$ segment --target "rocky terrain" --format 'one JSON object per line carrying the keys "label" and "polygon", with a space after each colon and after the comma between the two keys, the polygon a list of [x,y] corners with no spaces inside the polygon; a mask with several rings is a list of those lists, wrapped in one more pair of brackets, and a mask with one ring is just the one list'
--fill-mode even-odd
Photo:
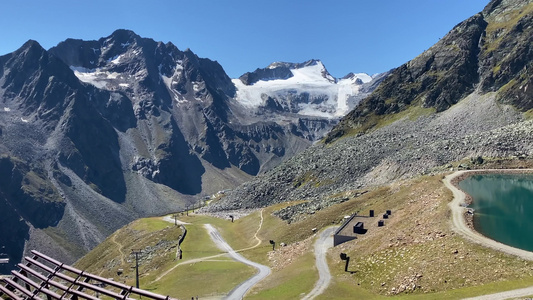
{"label": "rocky terrain", "polygon": [[[8,270],[21,259],[24,249],[38,249],[45,253],[53,253],[64,262],[71,262],[91,249],[117,229],[137,218],[181,210],[219,191],[232,188],[258,174],[266,171],[305,149],[329,131],[338,121],[337,105],[340,94],[344,100],[350,98],[351,108],[356,104],[355,94],[368,94],[383,77],[363,81],[346,80],[341,94],[334,79],[327,72],[321,62],[314,60],[301,64],[284,64],[291,75],[306,68],[306,74],[327,82],[332,93],[310,97],[305,90],[305,82],[295,88],[302,91],[296,102],[287,90],[292,84],[279,80],[285,89],[273,90],[275,97],[253,92],[254,97],[238,97],[239,89],[217,62],[198,57],[190,50],[181,51],[175,45],[141,37],[128,30],[117,30],[110,36],[92,41],[69,39],[48,50],[44,49],[35,41],[29,41],[16,51],[0,58],[0,207],[5,215],[0,220],[0,249],[10,257],[11,265],[1,265],[0,273]],[[259,85],[270,79],[258,75],[254,83]],[[320,116],[324,107],[334,113]],[[259,89],[248,82],[247,91]],[[270,99],[280,105],[272,110]],[[347,102],[342,102],[343,112],[347,112]],[[246,102],[257,103],[253,110]]]}
{"label": "rocky terrain", "polygon": [[533,154],[532,125],[527,112],[532,102],[532,49],[533,25],[531,21],[533,6],[529,1],[492,1],[482,12],[459,24],[435,45],[416,58],[391,72],[371,95],[365,99],[335,127],[324,141],[312,147],[269,172],[242,185],[220,201],[210,206],[208,210],[219,210],[260,207],[290,200],[309,200],[290,211],[280,212],[287,219],[294,220],[335,203],[346,201],[348,194],[355,195],[372,186],[422,174],[449,169],[452,162],[468,161],[479,156],[487,159],[528,157]]}

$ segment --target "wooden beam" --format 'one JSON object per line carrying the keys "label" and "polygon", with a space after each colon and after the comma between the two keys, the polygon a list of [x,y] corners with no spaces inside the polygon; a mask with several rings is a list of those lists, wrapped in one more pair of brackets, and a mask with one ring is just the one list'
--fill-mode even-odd
{"label": "wooden beam", "polygon": [[11,299],[16,300],[22,300],[24,299],[20,297],[11,291],[7,288],[2,285],[0,285],[0,297],[3,293],[4,294],[10,297]]}
{"label": "wooden beam", "polygon": [[[20,279],[30,285],[38,291],[36,292],[41,292],[45,294],[55,298],[55,299],[59,299],[62,297],[61,296],[54,292],[48,289],[43,287],[29,278],[16,271],[12,271],[12,274],[16,277]],[[35,295],[35,290],[34,293]]]}
{"label": "wooden beam", "polygon": [[5,278],[4,281],[10,286],[21,292],[32,299],[40,300],[44,300],[22,286],[18,284],[12,280],[8,278]]}

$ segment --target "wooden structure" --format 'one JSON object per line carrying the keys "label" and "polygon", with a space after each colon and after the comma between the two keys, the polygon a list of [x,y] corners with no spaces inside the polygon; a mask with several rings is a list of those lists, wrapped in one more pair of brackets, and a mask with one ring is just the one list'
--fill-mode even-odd
{"label": "wooden structure", "polygon": [[0,298],[4,298],[16,300],[36,299],[36,300],[69,299],[77,300],[80,299],[99,300],[99,295],[109,298],[126,300],[130,299],[141,298],[160,300],[175,300],[168,296],[164,296],[153,293],[130,286],[105,278],[90,274],[60,262],[34,250],[32,250],[33,257],[25,257],[26,263],[18,263],[19,271],[11,271],[12,277],[7,277],[0,280]]}

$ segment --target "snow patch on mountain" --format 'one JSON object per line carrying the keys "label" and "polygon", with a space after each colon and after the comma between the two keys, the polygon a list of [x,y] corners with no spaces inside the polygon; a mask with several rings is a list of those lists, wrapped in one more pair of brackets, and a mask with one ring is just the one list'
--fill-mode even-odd
{"label": "snow patch on mountain", "polygon": [[116,78],[119,74],[114,74],[106,71],[102,71],[97,69],[89,69],[81,67],[77,67],[71,66],[70,68],[74,73],[77,78],[81,81],[92,85],[98,88],[103,89],[107,86],[108,80],[111,79]]}
{"label": "snow patch on mountain", "polygon": [[185,97],[183,97],[179,91],[174,87],[175,82],[176,84],[175,78],[179,76],[183,70],[182,60],[178,60],[176,64],[173,68],[173,70],[172,75],[168,76],[167,75],[163,73],[162,68],[163,70],[163,65],[160,64],[158,67],[159,71],[159,75],[160,77],[163,81],[166,87],[176,102],[180,103],[184,103],[188,101]]}
{"label": "snow patch on mountain", "polygon": [[[110,71],[106,68],[98,68],[90,69],[82,67],[70,66],[70,68],[74,73],[75,76],[81,81],[92,85],[100,89],[111,90],[118,88],[128,88],[132,86],[133,76],[127,74]],[[135,81],[142,74],[135,74]],[[119,60],[120,58],[114,58]]]}

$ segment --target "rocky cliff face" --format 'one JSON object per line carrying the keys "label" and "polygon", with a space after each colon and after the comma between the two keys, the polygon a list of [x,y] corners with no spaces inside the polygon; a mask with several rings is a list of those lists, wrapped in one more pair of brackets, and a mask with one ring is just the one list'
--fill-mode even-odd
{"label": "rocky cliff face", "polygon": [[343,119],[341,123],[328,135],[327,142],[332,141],[350,131],[365,131],[374,127],[382,116],[393,115],[415,107],[433,108],[438,112],[442,112],[476,90],[482,93],[497,92],[499,102],[512,104],[523,112],[531,108],[531,61],[533,53],[531,49],[532,35],[532,5],[526,1],[492,1],[482,12],[459,24],[435,45],[411,61],[392,71],[381,86]]}
{"label": "rocky cliff face", "polygon": [[[62,189],[58,181],[69,182],[69,178],[64,176],[58,168],[59,162],[69,167],[87,184],[115,201],[123,201],[125,191],[120,167],[114,159],[119,150],[114,129],[98,112],[92,105],[88,105],[88,91],[59,59],[51,55],[36,42],[30,40],[18,50],[8,55],[0,57],[0,67],[2,75],[0,79],[0,93],[1,99],[0,126],[2,130],[2,147],[0,191],[2,206],[13,215],[0,218],[0,227],[13,232],[8,241],[1,241],[14,264],[22,256],[20,249],[28,238],[31,227],[40,230],[58,225],[65,212],[66,203],[62,195]],[[97,148],[88,155],[86,147],[88,143],[95,144],[90,140],[95,140],[97,145],[106,139],[109,143],[109,147]],[[80,135],[75,128],[89,125],[88,135]],[[96,92],[95,98],[104,97]],[[83,115],[82,119],[75,118]]]}
{"label": "rocky cliff face", "polygon": [[480,156],[487,158],[526,158],[533,155],[532,125],[524,111],[528,110],[532,102],[531,92],[532,64],[531,58],[533,5],[529,0],[491,1],[484,11],[459,24],[434,46],[411,61],[390,72],[375,91],[365,99],[337,125],[322,143],[317,144],[267,173],[240,186],[221,201],[207,208],[213,211],[218,210],[259,207],[291,200],[309,200],[297,207],[281,213],[286,219],[295,220],[331,204],[341,202],[371,186],[421,174],[447,170],[457,162]]}
{"label": "rocky cliff face", "polygon": [[[239,105],[231,101],[236,91],[235,86],[218,63],[198,57],[189,50],[181,51],[170,43],[165,44],[148,39],[144,39],[129,31],[119,30],[109,37],[94,41],[67,40],[49,51],[69,65],[80,80],[101,89],[122,94],[131,101],[132,112],[122,111],[114,112],[118,116],[126,116],[127,123],[121,128],[133,127],[131,131],[125,130],[126,135],[136,134],[143,137],[143,145],[135,145],[140,151],[134,154],[132,168],[154,181],[162,183],[187,194],[201,193],[201,177],[204,172],[201,159],[218,168],[236,167],[248,174],[255,175],[264,169],[265,161],[283,158],[275,153],[269,152],[266,148],[281,147],[291,155],[289,144],[299,144],[298,148],[309,145],[310,141],[292,135],[287,126],[275,125],[274,139],[286,141],[263,147],[259,141],[272,139],[271,133],[258,138],[256,129],[271,126],[258,120],[245,123],[249,126],[242,126],[242,122],[230,110],[240,111]],[[195,170],[187,176],[180,176],[182,169]],[[149,136],[156,131],[158,136]],[[109,114],[110,106],[104,110]]]}
{"label": "rocky cliff face", "polygon": [[533,59],[532,39],[533,33],[533,6],[525,1],[503,1],[492,1],[482,12],[488,24],[480,42],[480,67],[479,71],[480,77],[480,87],[485,92],[497,91],[499,95],[498,99],[503,103],[509,103],[521,110],[526,111],[532,108],[533,87],[533,79],[531,67]]}

